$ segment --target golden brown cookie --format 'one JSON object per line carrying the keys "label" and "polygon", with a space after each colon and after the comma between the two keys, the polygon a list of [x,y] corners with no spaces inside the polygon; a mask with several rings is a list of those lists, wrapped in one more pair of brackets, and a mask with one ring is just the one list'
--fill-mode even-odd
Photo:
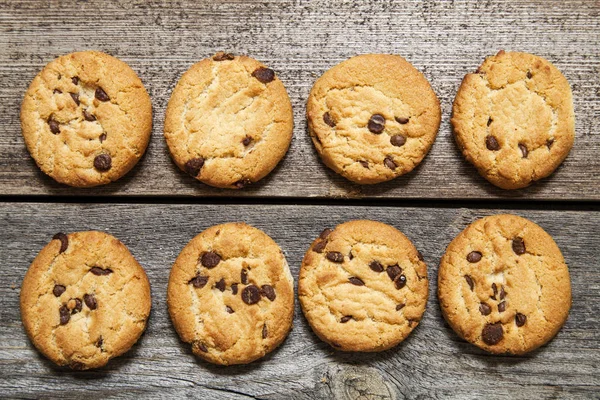
{"label": "golden brown cookie", "polygon": [[441,114],[439,101],[424,75],[403,58],[396,55],[368,54],[353,57],[335,66],[323,74],[315,83],[308,98],[307,113],[309,131],[316,149],[327,166],[351,181],[362,184],[372,184],[389,180],[409,172],[421,162],[434,142],[440,124]]}
{"label": "golden brown cookie", "polygon": [[125,63],[112,56],[97,51],[85,51],[64,55],[52,61],[34,78],[25,95],[21,109],[21,121],[22,133],[29,152],[43,172],[59,182],[76,187],[89,187],[108,183],[117,180],[129,171],[143,155],[150,139],[152,123],[152,110],[150,98],[137,74]]}
{"label": "golden brown cookie", "polygon": [[292,326],[294,304],[293,281],[287,262],[280,248],[270,237],[260,230],[244,223],[228,223],[210,227],[191,240],[181,252],[171,270],[168,288],[168,308],[175,328],[183,341],[191,344],[194,354],[212,363],[225,365],[249,363],[266,355],[282,343]]}
{"label": "golden brown cookie", "polygon": [[522,188],[551,174],[567,156],[573,144],[575,127],[572,95],[568,81],[555,66],[541,57],[526,53],[501,51],[496,55],[487,58],[476,72],[465,76],[454,101],[452,121],[456,141],[465,158],[476,167],[480,174],[493,184],[504,189],[515,189]]}
{"label": "golden brown cookie", "polygon": [[395,228],[380,222],[364,220],[355,220],[338,225],[334,230],[325,229],[305,254],[300,272],[299,283],[299,297],[304,314],[317,336],[338,350],[370,352],[386,350],[402,342],[419,323],[425,310],[428,296],[428,282],[426,266],[420,254],[408,238]]}
{"label": "golden brown cookie", "polygon": [[259,180],[272,171],[285,154],[291,142],[293,126],[293,114],[287,91],[272,69],[249,57],[217,52],[213,57],[205,59],[193,65],[182,77],[172,93],[166,112],[164,134],[172,157],[179,168],[206,184],[217,187],[239,189]]}
{"label": "golden brown cookie", "polygon": [[480,219],[471,224],[450,243],[441,261],[438,276],[438,296],[444,317],[459,336],[481,348],[493,353],[523,354],[533,350],[544,344],[554,337],[566,320],[571,306],[571,288],[568,268],[559,249],[551,237],[540,227],[527,219],[512,215],[496,215]]}
{"label": "golden brown cookie", "polygon": [[85,369],[101,367],[114,357],[121,355],[131,348],[144,331],[151,307],[150,286],[144,271],[125,246],[115,237],[102,232],[91,231],[67,234],[59,233],[37,255],[26,274],[21,288],[20,301],[22,322],[30,339],[38,350],[58,365],[67,365],[74,369]]}

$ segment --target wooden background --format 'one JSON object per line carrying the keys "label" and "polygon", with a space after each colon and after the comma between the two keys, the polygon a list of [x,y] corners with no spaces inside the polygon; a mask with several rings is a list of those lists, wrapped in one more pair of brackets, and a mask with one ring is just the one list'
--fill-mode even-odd
{"label": "wooden background", "polygon": [[[41,1],[11,0],[0,2],[0,193],[7,195],[58,194],[62,195],[187,196],[450,198],[490,198],[599,200],[600,170],[600,28],[600,1],[426,1],[354,0],[176,1]],[[43,66],[58,55],[86,49],[105,51],[127,62],[138,73],[152,97],[154,112],[154,130],[147,154],[132,172],[117,183],[92,190],[75,190],[56,183],[40,172],[26,151],[19,127],[19,106],[26,88]],[[293,142],[285,159],[271,175],[253,187],[238,191],[211,188],[180,172],[170,159],[162,133],[165,108],[172,90],[181,75],[194,63],[220,50],[253,56],[274,68],[288,89],[294,107],[295,125]],[[425,73],[442,103],[443,118],[437,140],[421,166],[406,176],[375,186],[354,185],[322,165],[306,132],[305,103],[312,84],[327,69],[353,55],[370,52],[401,54]],[[449,121],[452,101],[464,75],[475,70],[487,55],[495,54],[500,49],[534,52],[550,60],[563,72],[572,85],[576,116],[576,141],[570,155],[554,176],[527,189],[515,191],[497,189],[478,175],[473,167],[464,161],[452,139]]]}
{"label": "wooden background", "polygon": [[[0,8],[0,398],[136,398],[271,399],[588,398],[600,398],[600,133],[600,1],[477,1],[326,0],[200,1],[74,1],[2,0]],[[378,354],[348,354],[333,351],[311,332],[297,305],[293,331],[281,347],[261,361],[245,366],[217,367],[198,360],[178,338],[168,318],[165,299],[169,269],[181,249],[196,234],[211,225],[227,221],[245,221],[266,231],[283,248],[295,277],[308,244],[325,227],[358,218],[370,218],[392,224],[409,236],[426,257],[430,279],[430,297],[423,323],[397,348]],[[566,325],[548,346],[522,357],[494,357],[459,339],[442,319],[436,296],[437,265],[449,241],[477,217],[508,211],[532,219],[553,235],[570,266],[574,304]],[[120,238],[145,268],[152,284],[153,308],[147,332],[132,350],[98,371],[74,372],[54,366],[34,349],[23,331],[18,308],[19,288],[28,265],[55,232],[100,229]],[[19,127],[19,106],[28,84],[44,65],[58,55],[85,49],[101,50],[125,60],[140,75],[153,100],[154,128],[147,154],[126,177],[110,185],[85,191],[59,185],[41,173],[26,151]],[[220,50],[253,56],[274,68],[288,89],[295,112],[294,140],[286,157],[270,176],[243,191],[218,190],[204,185],[181,173],[170,160],[162,134],[164,111],[175,82],[193,63]],[[345,180],[322,165],[306,133],[305,102],[313,82],[328,68],[353,55],[372,52],[401,54],[427,75],[442,104],[443,118],[437,140],[422,165],[408,175],[380,185],[361,187]],[[576,116],[576,141],[568,158],[552,177],[521,191],[501,191],[485,181],[463,160],[452,139],[449,121],[452,101],[463,76],[500,49],[528,51],[547,57],[563,72],[572,84]]]}

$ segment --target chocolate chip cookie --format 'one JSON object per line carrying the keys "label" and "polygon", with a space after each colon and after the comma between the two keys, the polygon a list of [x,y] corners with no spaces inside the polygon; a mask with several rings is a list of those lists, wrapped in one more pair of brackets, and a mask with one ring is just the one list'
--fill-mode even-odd
{"label": "chocolate chip cookie", "polygon": [[459,336],[481,348],[493,353],[523,354],[533,350],[544,344],[554,337],[566,320],[571,306],[571,288],[568,268],[559,249],[551,237],[540,227],[527,219],[512,215],[497,215],[483,218],[472,223],[450,243],[441,261],[438,277],[438,295],[443,315]]}
{"label": "chocolate chip cookie", "polygon": [[210,227],[191,240],[180,253],[171,270],[168,288],[168,306],[172,321],[181,339],[191,345],[194,354],[212,363],[225,365],[249,363],[266,355],[278,346],[288,334],[292,326],[294,302],[293,291],[293,280],[286,260],[279,246],[262,231],[244,223],[229,223]]}
{"label": "chocolate chip cookie", "polygon": [[369,54],[354,57],[340,63],[323,74],[315,83],[308,98],[307,113],[309,132],[317,151],[327,166],[351,181],[362,184],[372,184],[389,180],[409,172],[421,162],[434,142],[440,123],[441,113],[439,101],[424,75],[403,58],[397,55]]}
{"label": "chocolate chip cookie", "polygon": [[150,288],[145,272],[128,250],[118,239],[106,233],[92,231],[67,234],[57,233],[51,242],[43,248],[34,260],[26,274],[21,288],[20,301],[22,322],[30,339],[38,350],[58,365],[67,365],[74,369],[85,369],[101,367],[114,357],[121,355],[132,347],[144,331],[151,307]]}
{"label": "chocolate chip cookie", "polygon": [[197,179],[209,185],[222,188],[240,189],[261,179],[272,171],[285,154],[291,142],[293,126],[293,117],[291,105],[286,89],[273,70],[250,57],[233,55],[228,53],[219,53],[195,64],[181,77],[173,92],[167,107],[164,133],[172,158],[180,169]]}
{"label": "chocolate chip cookie", "polygon": [[299,297],[304,314],[316,335],[337,350],[370,352],[386,350],[402,342],[419,323],[425,310],[428,294],[427,269],[422,257],[410,240],[394,227],[375,221],[357,220],[344,223],[333,229],[325,229],[312,244],[303,259],[299,280]]}
{"label": "chocolate chip cookie", "polygon": [[108,183],[117,180],[129,171],[143,155],[150,139],[152,123],[152,110],[150,98],[138,76],[127,64],[109,55],[94,51],[85,51],[64,55],[52,61],[34,78],[25,95],[21,109],[21,121],[22,133],[29,152],[42,171],[59,182],[76,187],[89,187]]}
{"label": "chocolate chip cookie", "polygon": [[536,181],[549,176],[567,156],[574,142],[574,113],[571,89],[567,80],[555,66],[541,57],[525,53],[500,51],[497,55],[486,58],[477,71],[466,75],[454,100],[452,122],[456,141],[465,158],[476,167],[480,174],[493,184],[504,189],[516,189],[525,187]]}

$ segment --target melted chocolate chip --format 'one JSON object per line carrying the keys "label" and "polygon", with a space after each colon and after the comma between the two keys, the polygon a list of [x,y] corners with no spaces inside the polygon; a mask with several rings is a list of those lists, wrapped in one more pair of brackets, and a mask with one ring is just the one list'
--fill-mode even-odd
{"label": "melted chocolate chip", "polygon": [[205,160],[201,157],[197,157],[190,160],[185,163],[184,167],[185,171],[190,175],[194,177],[196,177],[199,173],[204,164]]}
{"label": "melted chocolate chip", "polygon": [[71,79],[73,84],[76,85],[80,84],[79,83],[79,78],[76,76]]}
{"label": "melted chocolate chip", "polygon": [[325,112],[323,115],[323,120],[325,123],[326,124],[331,127],[335,127],[336,126],[336,122],[333,119],[329,112]]}
{"label": "melted chocolate chip", "polygon": [[252,142],[252,138],[250,136],[246,136],[242,141],[242,144],[245,146],[247,146]]}
{"label": "melted chocolate chip", "polygon": [[241,274],[241,280],[242,284],[248,284],[248,273],[246,269],[242,269]]}
{"label": "melted chocolate chip", "polygon": [[55,234],[52,239],[55,240],[60,240],[61,244],[61,246],[59,250],[59,253],[62,253],[67,250],[68,246],[68,236],[65,234],[61,232],[60,232],[56,234]]}
{"label": "melted chocolate chip", "polygon": [[395,170],[397,166],[396,164],[390,156],[389,156],[384,159],[384,165],[390,169],[393,170]]}
{"label": "melted chocolate chip", "polygon": [[244,288],[241,295],[244,302],[245,303],[249,305],[255,304],[259,301],[261,297],[259,288],[257,286],[253,285],[249,285]]}
{"label": "melted chocolate chip", "polygon": [[519,144],[518,146],[521,151],[522,155],[522,158],[527,158],[528,154],[528,150],[526,146],[522,144]]}
{"label": "melted chocolate chip", "polygon": [[491,312],[491,307],[486,303],[482,302],[481,304],[480,302],[479,309],[480,313],[485,316],[489,315]]}
{"label": "melted chocolate chip", "polygon": [[388,266],[386,270],[387,273],[389,277],[392,281],[394,281],[396,277],[402,273],[402,269],[396,264],[397,265]]}
{"label": "melted chocolate chip", "polygon": [[85,120],[91,122],[96,121],[96,117],[92,114],[87,111],[88,110],[83,110],[83,115]]}
{"label": "melted chocolate chip", "polygon": [[266,323],[263,326],[262,333],[262,337],[263,339],[267,338],[268,334],[268,331]]}
{"label": "melted chocolate chip", "polygon": [[487,122],[487,126],[489,127],[493,121],[494,120],[490,117],[489,117]]}
{"label": "melted chocolate chip", "polygon": [[390,141],[390,143],[394,146],[400,147],[404,145],[406,143],[406,139],[405,136],[398,134],[399,135],[395,135],[391,136]]}
{"label": "melted chocolate chip", "polygon": [[513,238],[512,244],[512,248],[514,252],[518,255],[523,255],[526,251],[526,249],[525,244],[522,238]]}
{"label": "melted chocolate chip", "polygon": [[499,343],[503,338],[503,328],[500,322],[492,324],[488,323],[482,330],[482,340],[488,345],[494,345]]}
{"label": "melted chocolate chip", "polygon": [[521,313],[517,313],[515,316],[515,322],[517,326],[517,327],[521,327],[526,323],[527,317],[523,314]]}
{"label": "melted chocolate chip", "polygon": [[48,118],[48,123],[51,133],[56,134],[54,135],[60,134],[60,124],[55,120],[51,118],[49,120]]}
{"label": "melted chocolate chip", "polygon": [[103,338],[101,335],[97,340],[95,344],[96,347],[101,348],[103,344]]}
{"label": "melted chocolate chip", "polygon": [[110,155],[105,153],[104,154],[100,154],[95,157],[94,162],[94,167],[99,171],[108,171],[112,166],[112,159]]}
{"label": "melted chocolate chip", "polygon": [[367,161],[363,160],[360,160],[358,161],[364,168],[369,169],[369,163]]}
{"label": "melted chocolate chip", "polygon": [[194,287],[199,289],[204,287],[207,283],[209,278],[205,276],[198,275],[188,281],[188,284],[192,284]]}
{"label": "melted chocolate chip", "polygon": [[92,294],[85,294],[83,298],[86,305],[90,310],[95,310],[97,307],[97,302],[94,295]]}
{"label": "melted chocolate chip", "polygon": [[241,189],[251,184],[252,182],[250,179],[244,178],[234,183],[234,186],[239,189]]}
{"label": "melted chocolate chip", "polygon": [[409,118],[403,117],[395,117],[396,122],[403,125],[403,124],[407,124],[409,122]]}
{"label": "melted chocolate chip", "polygon": [[369,265],[370,269],[374,271],[375,272],[382,272],[384,269],[382,265],[382,264],[377,261],[372,261]]}
{"label": "melted chocolate chip", "polygon": [[201,342],[196,342],[196,347],[203,352],[207,353],[208,351],[208,350],[205,345]]}
{"label": "melted chocolate chip", "polygon": [[273,70],[269,68],[262,67],[258,67],[252,74],[253,78],[254,77],[262,83],[266,84],[274,80],[275,78],[275,74]]}
{"label": "melted chocolate chip", "polygon": [[378,134],[382,133],[385,127],[385,118],[380,114],[373,114],[369,120],[367,126],[370,132],[377,134]]}
{"label": "melted chocolate chip", "polygon": [[59,297],[66,291],[66,287],[62,285],[57,285],[59,284],[55,285],[53,289],[53,293],[55,297]]}
{"label": "melted chocolate chip", "polygon": [[201,262],[202,266],[203,266],[210,269],[215,267],[220,263],[221,259],[220,255],[213,251],[211,251],[204,253],[201,257]]}
{"label": "melted chocolate chip", "polygon": [[345,323],[352,319],[353,317],[350,315],[346,315],[348,316],[343,316],[340,321],[341,323]]}
{"label": "melted chocolate chip", "polygon": [[341,263],[344,261],[344,257],[342,253],[338,252],[332,252],[334,251],[330,252],[327,252],[326,257],[329,261],[336,263]]}
{"label": "melted chocolate chip", "polygon": [[333,231],[332,229],[328,228],[326,228],[320,233],[319,238],[324,239],[326,239]]}
{"label": "melted chocolate chip", "polygon": [[107,94],[102,88],[98,87],[95,91],[95,98],[99,100],[100,101],[105,102],[110,100],[109,96]]}
{"label": "melted chocolate chip", "polygon": [[226,288],[226,284],[224,278],[221,278],[215,285],[216,288],[222,292],[224,292]]}
{"label": "melted chocolate chip", "polygon": [[482,257],[482,255],[480,252],[476,251],[473,251],[469,253],[466,258],[468,262],[472,263],[476,263],[480,261]]}
{"label": "melted chocolate chip", "polygon": [[262,285],[261,288],[261,295],[265,297],[271,301],[274,301],[276,298],[276,294],[274,288],[270,285]]}
{"label": "melted chocolate chip", "polygon": [[112,270],[107,268],[105,269],[102,268],[97,266],[95,266],[90,269],[90,271],[91,273],[97,276],[103,276],[111,274],[113,272]]}
{"label": "melted chocolate chip", "polygon": [[487,149],[492,151],[496,151],[500,149],[500,146],[495,136],[490,135],[486,137],[486,145]]}
{"label": "melted chocolate chip", "polygon": [[68,323],[70,319],[70,311],[66,305],[64,305],[59,308],[60,324],[60,325],[64,325]]}
{"label": "melted chocolate chip", "polygon": [[468,275],[466,275],[464,276],[471,290],[472,292],[474,288],[474,282],[472,278]]}
{"label": "melted chocolate chip", "polygon": [[226,309],[227,313],[231,314],[235,312],[234,311],[230,306],[226,306]]}
{"label": "melted chocolate chip", "polygon": [[396,311],[400,311],[401,309],[405,307],[405,304],[400,303],[402,304],[397,304],[396,307]]}
{"label": "melted chocolate chip", "polygon": [[532,74],[531,71],[528,70],[526,74],[527,79],[531,79],[532,78]]}
{"label": "melted chocolate chip", "polygon": [[350,277],[348,281],[354,285],[359,286],[363,286],[365,285],[363,281],[359,278],[357,277]]}
{"label": "melted chocolate chip", "polygon": [[498,310],[500,313],[505,311],[506,309],[506,303],[507,302],[503,301],[502,302],[498,304]]}
{"label": "melted chocolate chip", "polygon": [[213,56],[213,60],[218,62],[223,61],[234,60],[235,58],[234,54],[222,52],[218,52]]}
{"label": "melted chocolate chip", "polygon": [[493,291],[493,295],[490,297],[495,300],[496,300],[496,297],[498,293],[498,291],[496,283],[492,283],[492,287],[491,285]]}
{"label": "melted chocolate chip", "polygon": [[327,242],[323,240],[318,242],[313,246],[313,251],[317,253],[322,253],[327,243]]}
{"label": "melted chocolate chip", "polygon": [[77,93],[69,93],[71,97],[77,106],[81,105],[80,104],[79,94]]}
{"label": "melted chocolate chip", "polygon": [[232,284],[231,287],[232,293],[233,295],[237,295],[238,291],[238,284],[236,283],[237,284]]}
{"label": "melted chocolate chip", "polygon": [[101,143],[106,140],[107,136],[107,134],[106,133],[102,133],[99,138],[100,143]]}
{"label": "melted chocolate chip", "polygon": [[407,279],[405,275],[401,275],[395,278],[394,282],[396,289],[401,289],[406,285]]}
{"label": "melted chocolate chip", "polygon": [[503,286],[502,285],[500,291],[499,296],[500,300],[503,300],[505,298],[506,294],[506,293]]}

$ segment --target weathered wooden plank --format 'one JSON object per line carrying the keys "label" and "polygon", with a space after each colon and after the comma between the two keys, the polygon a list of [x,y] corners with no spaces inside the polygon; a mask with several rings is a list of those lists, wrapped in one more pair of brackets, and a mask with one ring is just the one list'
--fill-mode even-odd
{"label": "weathered wooden plank", "polygon": [[[391,0],[366,2],[323,0],[310,1],[294,0],[180,2],[148,1],[36,1],[16,0],[0,3],[0,125],[4,129],[0,139],[0,194],[108,194],[131,195],[339,197],[444,198],[600,199],[597,188],[600,182],[600,139],[596,129],[600,124],[600,3],[596,1],[428,1],[424,2]],[[154,108],[154,131],[147,155],[127,177],[109,186],[88,190],[75,190],[57,184],[39,171],[25,149],[19,126],[19,105],[29,82],[42,67],[57,55],[81,49],[98,49],[122,58],[138,72],[152,96]],[[253,187],[243,191],[217,190],[201,184],[181,173],[170,160],[162,134],[164,111],[172,89],[183,72],[194,62],[219,50],[250,54],[273,67],[287,86],[294,106],[295,120],[294,140],[286,158],[271,176]],[[326,168],[320,161],[306,133],[305,102],[314,80],[328,68],[352,55],[370,52],[396,53],[405,56],[429,78],[441,101],[444,116],[437,141],[421,166],[407,176],[380,185],[363,187],[350,183]],[[566,162],[551,179],[525,190],[503,191],[487,183],[461,157],[452,139],[449,121],[452,100],[464,74],[475,69],[485,57],[501,49],[529,51],[545,56],[560,68],[572,84],[576,111],[576,144]]]}
{"label": "weathered wooden plank", "polygon": [[[596,211],[512,211],[536,221],[552,235],[563,252],[571,271],[573,294],[573,307],[567,323],[552,343],[525,357],[501,357],[489,355],[458,338],[443,321],[436,298],[437,265],[449,241],[475,218],[502,211],[460,209],[336,206],[238,205],[165,205],[4,203],[0,205],[0,259],[3,263],[0,278],[0,397],[135,397],[153,398],[170,397],[296,399],[333,398],[409,398],[592,398],[600,392],[600,345],[598,331],[600,308],[600,274],[597,263],[600,234],[600,213]],[[397,348],[378,354],[346,354],[334,352],[311,332],[297,304],[293,331],[283,345],[265,360],[245,366],[216,367],[196,359],[179,340],[168,319],[165,296],[170,267],[180,250],[195,234],[216,223],[242,220],[264,229],[283,249],[296,278],[302,256],[312,240],[326,227],[357,218],[370,218],[392,224],[407,234],[424,254],[430,278],[430,299],[422,324]],[[131,352],[112,361],[106,368],[91,372],[71,372],[56,368],[35,351],[27,339],[20,321],[18,301],[20,283],[30,262],[56,231],[74,231],[96,228],[112,233],[122,240],[146,269],[152,285],[153,309],[147,331]]]}

